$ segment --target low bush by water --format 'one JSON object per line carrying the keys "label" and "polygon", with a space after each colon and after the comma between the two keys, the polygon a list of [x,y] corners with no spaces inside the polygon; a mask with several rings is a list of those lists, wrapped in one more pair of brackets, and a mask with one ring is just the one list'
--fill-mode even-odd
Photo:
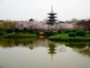
{"label": "low bush by water", "polygon": [[37,35],[32,33],[18,33],[12,32],[14,33],[7,33],[1,36],[0,37],[5,38],[26,38],[37,37]]}
{"label": "low bush by water", "polygon": [[67,33],[62,33],[55,35],[50,36],[49,38],[50,40],[59,41],[90,41],[90,34],[88,33],[87,32],[87,31],[82,30],[78,30],[74,32],[73,31],[65,32]]}

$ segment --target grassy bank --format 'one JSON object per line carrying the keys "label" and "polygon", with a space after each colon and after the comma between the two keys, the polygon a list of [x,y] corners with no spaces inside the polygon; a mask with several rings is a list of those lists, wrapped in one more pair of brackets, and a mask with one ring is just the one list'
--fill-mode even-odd
{"label": "grassy bank", "polygon": [[86,34],[85,36],[78,36],[70,37],[68,33],[63,33],[55,35],[49,37],[50,40],[57,41],[90,41],[90,34]]}
{"label": "grassy bank", "polygon": [[7,33],[3,35],[0,36],[2,38],[30,38],[37,37],[37,35],[33,33],[18,33],[12,32],[14,33]]}

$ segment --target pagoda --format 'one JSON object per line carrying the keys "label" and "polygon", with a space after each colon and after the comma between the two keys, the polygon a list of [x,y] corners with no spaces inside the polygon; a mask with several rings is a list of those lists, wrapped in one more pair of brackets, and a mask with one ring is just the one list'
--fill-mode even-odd
{"label": "pagoda", "polygon": [[48,16],[47,24],[52,25],[56,23],[56,19],[54,19],[58,17],[54,16],[58,14],[56,13],[54,13],[53,10],[53,6],[52,4],[52,8],[50,13],[48,13],[49,17]]}

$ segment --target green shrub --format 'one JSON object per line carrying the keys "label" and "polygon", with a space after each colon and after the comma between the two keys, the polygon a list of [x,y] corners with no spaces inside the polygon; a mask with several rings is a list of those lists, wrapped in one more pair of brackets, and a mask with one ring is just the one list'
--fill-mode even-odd
{"label": "green shrub", "polygon": [[12,33],[14,31],[12,29],[8,29],[7,28],[6,33]]}
{"label": "green shrub", "polygon": [[64,33],[76,32],[78,30],[74,29],[68,29],[64,30]]}
{"label": "green shrub", "polygon": [[69,37],[75,37],[77,35],[73,32],[71,32],[70,34],[69,32]]}
{"label": "green shrub", "polygon": [[68,33],[72,31],[70,30],[66,29],[68,30],[64,30],[64,33]]}
{"label": "green shrub", "polygon": [[79,30],[77,31],[76,32],[76,36],[85,36],[86,34],[87,33],[83,30]]}
{"label": "green shrub", "polygon": [[48,31],[50,32],[45,32],[45,36],[49,36],[57,34],[56,32]]}
{"label": "green shrub", "polygon": [[8,38],[14,37],[15,33],[15,32],[11,33],[8,33],[7,35],[7,33],[1,36],[1,37]]}
{"label": "green shrub", "polygon": [[10,33],[2,35],[1,37],[8,38],[30,38],[37,37],[37,35],[36,34],[26,33],[18,33],[18,34],[14,32],[12,33]]}
{"label": "green shrub", "polygon": [[87,32],[90,34],[90,31]]}
{"label": "green shrub", "polygon": [[17,33],[20,32],[18,28],[16,28],[13,30]]}
{"label": "green shrub", "polygon": [[78,30],[74,29],[72,30],[70,31],[72,32],[76,32]]}

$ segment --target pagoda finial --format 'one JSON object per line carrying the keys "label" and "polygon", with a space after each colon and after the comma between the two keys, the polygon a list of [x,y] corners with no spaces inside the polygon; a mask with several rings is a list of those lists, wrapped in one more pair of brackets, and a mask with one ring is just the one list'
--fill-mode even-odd
{"label": "pagoda finial", "polygon": [[51,12],[53,12],[53,3],[52,5]]}

